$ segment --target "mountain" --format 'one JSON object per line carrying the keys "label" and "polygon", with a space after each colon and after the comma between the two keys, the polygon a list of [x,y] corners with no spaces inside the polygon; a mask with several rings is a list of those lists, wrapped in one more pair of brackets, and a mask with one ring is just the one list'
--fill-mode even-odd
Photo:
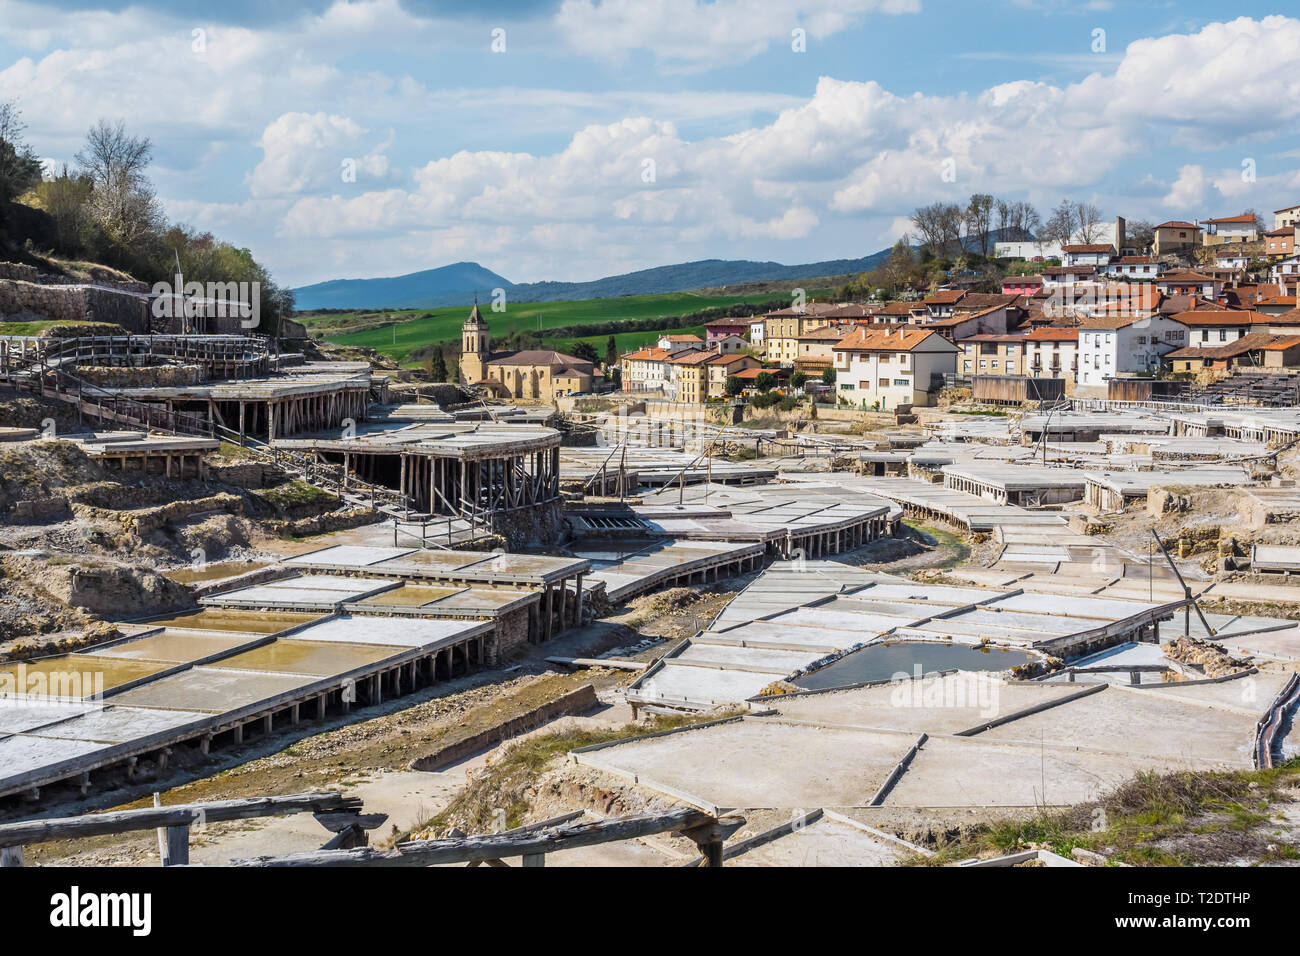
{"label": "mountain", "polygon": [[299,310],[326,309],[417,308],[468,303],[475,290],[489,290],[501,287],[511,288],[511,283],[503,277],[473,262],[459,262],[450,265],[400,276],[382,278],[333,280],[293,289]]}
{"label": "mountain", "polygon": [[585,282],[562,282],[554,281],[514,284],[474,262],[465,262],[397,277],[355,280],[335,280],[294,289],[298,310],[325,309],[427,308],[469,304],[476,293],[484,302],[494,289],[503,288],[511,301],[563,301],[676,292],[761,281],[798,279],[872,271],[890,254],[888,248],[863,258],[830,260],[799,265],[785,265],[774,262],[710,259],[652,268]]}

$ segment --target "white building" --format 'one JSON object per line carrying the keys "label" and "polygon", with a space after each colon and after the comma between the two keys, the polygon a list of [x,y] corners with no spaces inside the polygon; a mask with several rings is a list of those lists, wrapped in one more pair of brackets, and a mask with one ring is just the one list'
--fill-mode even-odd
{"label": "white building", "polygon": [[918,328],[886,329],[859,327],[832,347],[837,395],[847,403],[860,407],[893,410],[902,405],[933,405],[937,394],[937,383],[943,374],[955,374],[960,348],[936,331]]}
{"label": "white building", "polygon": [[1072,244],[1062,246],[1062,265],[1067,266],[1089,265],[1100,268],[1108,265],[1115,252],[1114,246],[1106,243],[1093,243],[1091,244]]}
{"label": "white building", "polygon": [[1040,327],[1025,335],[1025,375],[1037,378],[1060,378],[1073,385],[1076,380],[1079,330],[1075,328]]}
{"label": "white building", "polygon": [[764,335],[765,321],[762,317],[751,321],[749,326],[750,332],[750,344],[757,349],[761,350],[764,345]]}
{"label": "white building", "polygon": [[667,349],[648,347],[622,356],[620,364],[621,370],[621,389],[625,392],[649,392],[666,393],[668,389],[668,367],[667,360],[670,354]]}
{"label": "white building", "polygon": [[1159,369],[1161,357],[1168,351],[1188,345],[1188,327],[1175,319],[1154,313],[1129,316],[1086,318],[1078,328],[1078,367],[1076,379],[1080,393],[1094,397],[1106,397],[1110,378],[1154,372]]}
{"label": "white building", "polygon": [[1110,279],[1118,279],[1140,281],[1150,281],[1159,277],[1163,269],[1161,262],[1156,257],[1146,256],[1123,256],[1112,260],[1101,269],[1103,275]]}
{"label": "white building", "polygon": [[[1062,244],[1058,241],[1042,240],[1028,240],[1026,241],[996,242],[994,248],[994,257],[999,258],[1013,258],[1030,260],[1055,258],[1060,260],[1063,255]],[[1122,252],[1122,218],[1111,222],[1096,222],[1086,229],[1076,230],[1071,236],[1068,245],[1099,244],[1105,243]]]}

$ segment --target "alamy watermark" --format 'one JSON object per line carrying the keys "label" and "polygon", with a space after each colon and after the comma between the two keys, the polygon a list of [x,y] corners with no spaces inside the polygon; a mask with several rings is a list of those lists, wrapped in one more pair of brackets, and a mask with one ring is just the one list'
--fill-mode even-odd
{"label": "alamy watermark", "polygon": [[184,319],[187,326],[196,320],[216,318],[237,318],[242,329],[254,329],[260,327],[261,282],[186,282],[179,272],[173,281],[158,281],[152,288],[152,315],[159,319]]}

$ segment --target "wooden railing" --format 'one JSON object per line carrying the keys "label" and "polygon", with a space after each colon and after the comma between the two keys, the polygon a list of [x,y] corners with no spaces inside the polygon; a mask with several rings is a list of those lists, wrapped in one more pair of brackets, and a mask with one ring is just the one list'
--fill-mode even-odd
{"label": "wooden railing", "polygon": [[673,832],[692,840],[700,850],[703,866],[722,866],[724,840],[746,823],[738,816],[716,817],[694,808],[685,807],[662,813],[637,815],[592,822],[561,823],[553,826],[523,827],[502,833],[437,840],[406,842],[386,851],[368,847],[346,850],[325,850],[274,857],[267,856],[233,861],[233,865],[259,867],[415,866],[456,864],[505,866],[504,859],[519,857],[525,867],[543,867],[546,854]]}
{"label": "wooden railing", "polygon": [[24,865],[23,846],[47,842],[158,829],[162,866],[186,865],[189,861],[189,839],[191,828],[226,821],[310,812],[333,837],[322,848],[322,852],[334,852],[368,844],[368,831],[382,825],[388,818],[383,814],[361,814],[362,800],[332,791],[322,791],[288,795],[166,806],[0,824],[0,866],[19,867]]}

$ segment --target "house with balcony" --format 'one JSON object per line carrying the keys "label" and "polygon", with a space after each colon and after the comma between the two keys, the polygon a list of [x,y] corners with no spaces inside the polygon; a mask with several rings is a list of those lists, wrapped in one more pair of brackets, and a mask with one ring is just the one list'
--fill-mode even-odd
{"label": "house with balcony", "polygon": [[888,328],[858,327],[833,347],[837,397],[857,407],[893,410],[902,405],[934,405],[944,374],[956,374],[960,348],[938,332],[922,327]]}
{"label": "house with balcony", "polygon": [[1247,242],[1252,242],[1259,238],[1259,230],[1254,214],[1247,213],[1242,215],[1204,220],[1203,222],[1202,243],[1207,246]]}
{"label": "house with balcony", "polygon": [[1133,315],[1097,316],[1083,319],[1078,328],[1078,363],[1076,392],[1087,397],[1107,397],[1109,380],[1113,378],[1149,374],[1158,370],[1165,353],[1187,346],[1189,330],[1186,325],[1169,316],[1154,312]]}
{"label": "house with balcony", "polygon": [[1025,335],[1024,348],[1025,354],[1023,374],[1037,378],[1060,378],[1065,380],[1068,386],[1073,386],[1076,380],[1079,329],[1075,328],[1058,328],[1049,326],[1035,329]]}
{"label": "house with balcony", "polygon": [[1166,295],[1193,295],[1216,301],[1222,293],[1225,283],[1222,278],[1191,271],[1178,271],[1164,274],[1157,280],[1156,285],[1160,292]]}

